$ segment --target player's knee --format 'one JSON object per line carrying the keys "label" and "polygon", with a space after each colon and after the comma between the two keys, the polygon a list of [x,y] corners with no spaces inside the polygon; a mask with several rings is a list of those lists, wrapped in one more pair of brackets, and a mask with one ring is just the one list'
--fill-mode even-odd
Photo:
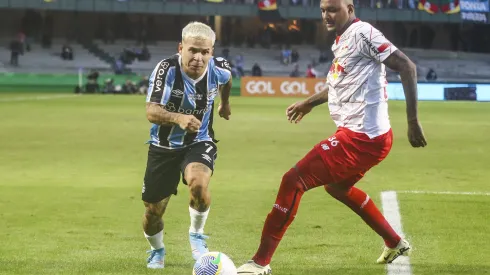
{"label": "player's knee", "polygon": [[325,187],[325,189],[329,195],[330,194],[333,197],[338,199],[343,197],[347,196],[351,188],[350,187],[346,187],[340,184],[326,184]]}
{"label": "player's knee", "polygon": [[166,206],[166,204],[164,205],[160,203],[149,203],[145,202],[145,216],[148,220],[159,219],[162,217],[165,212]]}
{"label": "player's knee", "polygon": [[192,197],[197,198],[202,198],[207,189],[208,179],[204,176],[198,177],[200,176],[191,176],[185,181],[187,181]]}
{"label": "player's knee", "polygon": [[301,183],[301,180],[298,173],[295,168],[291,168],[290,170],[283,175],[281,185],[285,185],[286,187],[300,189],[298,190],[304,191],[304,189]]}

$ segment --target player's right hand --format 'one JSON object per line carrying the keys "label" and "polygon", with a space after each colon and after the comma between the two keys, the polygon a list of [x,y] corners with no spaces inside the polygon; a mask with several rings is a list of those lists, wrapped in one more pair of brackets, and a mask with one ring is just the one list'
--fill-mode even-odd
{"label": "player's right hand", "polygon": [[201,121],[198,120],[195,116],[191,115],[181,115],[178,122],[180,128],[188,132],[193,133],[197,132],[201,126]]}
{"label": "player's right hand", "polygon": [[311,111],[313,107],[305,102],[306,101],[301,101],[295,103],[291,105],[287,108],[286,113],[288,120],[288,121],[298,123],[302,120],[303,117]]}

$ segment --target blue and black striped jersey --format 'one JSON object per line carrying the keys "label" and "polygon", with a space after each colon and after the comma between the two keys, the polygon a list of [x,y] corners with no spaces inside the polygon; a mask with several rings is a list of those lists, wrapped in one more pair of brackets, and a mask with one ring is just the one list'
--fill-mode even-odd
{"label": "blue and black striped jersey", "polygon": [[181,55],[177,54],[169,58],[163,60],[157,64],[150,77],[149,82],[149,86],[146,101],[161,104],[167,111],[184,114],[193,115],[201,121],[201,127],[197,133],[189,133],[182,129],[177,125],[159,125],[153,124],[150,131],[150,143],[157,146],[169,149],[179,149],[201,141],[214,141],[214,132],[212,127],[213,121],[213,114],[214,100],[218,93],[220,86],[226,84],[231,78],[231,69],[228,62],[224,59],[219,57],[214,57],[210,59],[205,73],[198,79],[192,79],[186,75],[180,65]]}

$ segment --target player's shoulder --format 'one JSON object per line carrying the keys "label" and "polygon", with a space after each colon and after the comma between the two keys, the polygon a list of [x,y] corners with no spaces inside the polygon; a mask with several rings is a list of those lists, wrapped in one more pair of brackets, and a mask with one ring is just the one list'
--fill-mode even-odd
{"label": "player's shoulder", "polygon": [[228,70],[229,71],[231,71],[231,67],[229,61],[222,57],[214,57],[214,55],[212,59],[213,61],[214,67],[215,67]]}
{"label": "player's shoulder", "polygon": [[379,29],[378,31],[374,26],[367,22],[362,21],[358,21],[360,22],[357,22],[355,28],[354,26],[353,33],[355,33],[357,35],[364,36],[370,39],[373,37],[372,33],[379,33]]}
{"label": "player's shoulder", "polygon": [[161,68],[166,69],[168,68],[177,66],[177,65],[179,62],[179,55],[177,54],[175,54],[158,62],[156,66],[159,67],[163,67]]}

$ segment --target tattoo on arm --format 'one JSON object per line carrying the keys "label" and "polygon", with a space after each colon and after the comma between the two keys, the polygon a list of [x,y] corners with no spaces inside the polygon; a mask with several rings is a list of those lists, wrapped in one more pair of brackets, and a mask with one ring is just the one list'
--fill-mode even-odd
{"label": "tattoo on arm", "polygon": [[146,105],[146,109],[147,119],[152,123],[153,123],[161,125],[177,125],[179,119],[182,115],[177,113],[173,113],[165,110],[162,105],[157,104],[153,103],[147,103]]}
{"label": "tattoo on arm", "polygon": [[407,110],[406,108],[408,122],[409,121],[413,121],[418,119],[417,108],[417,76],[416,65],[403,53],[399,50],[397,50],[389,56],[383,63],[389,68],[399,73],[404,91],[406,99]]}
{"label": "tattoo on arm", "polygon": [[311,96],[306,100],[307,104],[308,104],[312,107],[315,107],[324,103],[328,101],[328,85],[327,83],[321,92]]}

